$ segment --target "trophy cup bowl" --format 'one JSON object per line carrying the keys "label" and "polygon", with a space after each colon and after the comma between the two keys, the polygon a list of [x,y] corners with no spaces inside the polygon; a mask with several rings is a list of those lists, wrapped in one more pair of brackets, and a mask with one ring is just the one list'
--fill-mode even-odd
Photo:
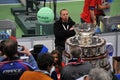
{"label": "trophy cup bowl", "polygon": [[80,36],[80,41],[79,39],[80,42],[78,43],[85,45],[93,43],[92,42],[93,35],[95,32],[95,26],[92,24],[85,23],[81,24],[76,24],[74,27],[74,29],[76,33],[76,35]]}
{"label": "trophy cup bowl", "polygon": [[96,33],[95,32],[95,26],[92,24],[86,23],[82,23],[84,24],[78,24],[74,25],[74,29],[76,33],[76,34],[81,35],[88,35]]}

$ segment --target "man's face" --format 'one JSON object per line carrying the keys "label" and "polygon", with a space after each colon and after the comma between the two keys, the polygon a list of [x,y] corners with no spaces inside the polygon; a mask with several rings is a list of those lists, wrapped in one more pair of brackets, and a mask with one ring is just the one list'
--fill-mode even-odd
{"label": "man's face", "polygon": [[67,22],[69,17],[68,11],[67,10],[63,10],[60,15],[60,17],[61,17],[63,22]]}

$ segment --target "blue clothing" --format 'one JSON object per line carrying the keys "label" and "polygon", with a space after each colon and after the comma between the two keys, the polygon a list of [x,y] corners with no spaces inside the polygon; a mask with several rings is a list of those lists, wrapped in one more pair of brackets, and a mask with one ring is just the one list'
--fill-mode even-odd
{"label": "blue clothing", "polygon": [[35,70],[39,70],[37,63],[34,58],[33,55],[30,55],[29,57],[29,61],[28,62],[34,69]]}
{"label": "blue clothing", "polygon": [[[33,56],[31,55],[30,54],[28,62],[34,69],[35,70],[39,70],[38,66]],[[5,61],[3,60],[7,59],[2,56],[0,56],[0,62]]]}
{"label": "blue clothing", "polygon": [[0,62],[0,80],[19,80],[20,77],[24,71],[31,70],[35,70],[31,67],[33,66],[31,66],[27,63],[23,62],[23,60],[13,60],[11,61],[6,61]]}
{"label": "blue clothing", "polygon": [[4,60],[5,58],[2,56],[0,56],[0,62]]}

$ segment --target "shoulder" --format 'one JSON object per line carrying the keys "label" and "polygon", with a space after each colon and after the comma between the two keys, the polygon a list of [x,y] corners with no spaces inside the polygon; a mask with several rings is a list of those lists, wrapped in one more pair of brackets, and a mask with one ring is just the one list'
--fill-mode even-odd
{"label": "shoulder", "polygon": [[61,24],[62,24],[60,20],[58,20],[54,22],[54,25]]}
{"label": "shoulder", "polygon": [[28,62],[24,62],[24,61],[20,63],[21,65],[26,66],[24,67],[28,70],[35,70],[36,67],[31,66]]}
{"label": "shoulder", "polygon": [[13,61],[6,61],[0,62],[0,67],[4,67],[1,69],[5,68],[4,69],[17,68],[21,68],[21,70],[33,70],[33,67],[29,65],[29,64],[24,62],[21,60],[15,60]]}
{"label": "shoulder", "polygon": [[34,71],[26,71],[23,73],[24,75],[29,74],[33,74]]}
{"label": "shoulder", "polygon": [[88,66],[92,66],[90,67],[94,66],[88,62],[84,62],[83,64]]}
{"label": "shoulder", "polygon": [[[42,72],[38,71],[25,71],[22,76],[22,77],[28,77],[32,79],[39,78],[41,77],[41,80],[52,80],[52,78],[48,75]],[[32,75],[32,76],[31,77],[31,75]],[[26,78],[26,79],[27,79],[28,78]]]}
{"label": "shoulder", "polygon": [[5,57],[1,56],[0,57],[0,62],[4,61]]}
{"label": "shoulder", "polygon": [[69,71],[72,71],[70,70],[74,67],[70,65],[67,65],[62,68],[62,72],[66,72],[69,73]]}
{"label": "shoulder", "polygon": [[69,18],[69,22],[68,20],[69,23],[74,25],[75,23],[71,18],[70,16]]}

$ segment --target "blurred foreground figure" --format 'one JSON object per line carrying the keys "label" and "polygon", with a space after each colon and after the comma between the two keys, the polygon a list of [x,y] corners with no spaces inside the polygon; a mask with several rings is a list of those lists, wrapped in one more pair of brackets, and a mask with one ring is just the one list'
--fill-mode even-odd
{"label": "blurred foreground figure", "polygon": [[[19,54],[17,50],[18,45],[16,41],[11,39],[6,39],[2,45],[2,50],[1,50],[5,57],[4,57],[2,61],[1,59],[0,66],[0,80],[12,80],[10,79],[14,80],[18,80],[20,76],[21,76],[24,71],[30,70],[34,70],[34,68],[28,64],[28,63],[23,61],[22,59],[21,61]],[[28,53],[29,55],[29,52]]]}
{"label": "blurred foreground figure", "polygon": [[107,71],[102,68],[95,68],[93,69],[89,72],[88,77],[84,78],[84,80],[112,80],[112,75]]}
{"label": "blurred foreground figure", "polygon": [[30,71],[25,71],[22,76],[21,76],[19,80],[53,80],[50,76],[50,72],[54,62],[54,60],[53,56],[49,53],[45,53],[45,54],[38,56],[38,58],[37,63],[40,70]]}

